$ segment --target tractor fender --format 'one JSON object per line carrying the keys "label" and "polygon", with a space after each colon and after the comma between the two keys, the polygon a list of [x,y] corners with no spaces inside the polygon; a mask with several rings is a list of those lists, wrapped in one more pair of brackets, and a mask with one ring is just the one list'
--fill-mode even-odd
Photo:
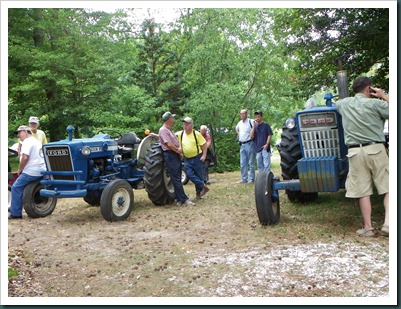
{"label": "tractor fender", "polygon": [[147,154],[147,150],[151,148],[151,145],[159,140],[158,136],[155,134],[151,133],[151,134],[144,138],[140,144],[139,144],[137,152],[137,159],[139,163],[144,164],[145,164],[145,158]]}

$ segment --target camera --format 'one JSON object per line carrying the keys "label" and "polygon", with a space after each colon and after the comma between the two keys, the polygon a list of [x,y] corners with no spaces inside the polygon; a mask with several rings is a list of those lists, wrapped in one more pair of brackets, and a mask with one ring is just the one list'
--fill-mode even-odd
{"label": "camera", "polygon": [[376,93],[376,91],[371,88],[370,86],[369,88],[369,92],[372,93]]}

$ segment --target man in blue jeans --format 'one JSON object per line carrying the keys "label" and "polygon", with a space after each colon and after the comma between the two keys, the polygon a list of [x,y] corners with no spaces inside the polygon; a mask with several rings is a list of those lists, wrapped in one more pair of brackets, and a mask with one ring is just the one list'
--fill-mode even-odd
{"label": "man in blue jeans", "polygon": [[254,165],[255,159],[254,142],[250,135],[252,129],[254,124],[254,120],[247,117],[247,110],[244,109],[240,111],[240,117],[241,119],[236,126],[236,132],[238,136],[238,141],[240,145],[240,160],[241,180],[236,183],[248,183],[248,166],[249,168],[249,179],[250,183],[254,183],[255,175],[255,169]]}
{"label": "man in blue jeans", "polygon": [[177,137],[174,133],[172,129],[175,119],[175,115],[169,112],[163,113],[162,119],[164,123],[162,127],[159,130],[158,134],[163,152],[164,160],[166,165],[167,171],[172,181],[176,196],[177,201],[177,205],[195,206],[196,204],[191,201],[188,197],[185,192],[181,181],[183,152]]}
{"label": "man in blue jeans", "polygon": [[22,143],[19,166],[17,171],[18,177],[11,187],[11,191],[12,197],[11,201],[9,219],[22,219],[22,205],[23,203],[22,198],[25,187],[30,183],[40,179],[44,176],[40,172],[45,170],[45,163],[41,151],[42,144],[34,136],[33,138],[31,130],[27,125],[22,125],[15,131]]}
{"label": "man in blue jeans", "polygon": [[187,174],[188,178],[194,183],[196,192],[196,200],[202,199],[205,194],[210,190],[205,184],[203,175],[204,169],[203,162],[205,161],[207,153],[207,145],[206,141],[200,132],[193,129],[193,120],[189,117],[185,117],[183,120],[183,130],[176,133],[181,145],[184,158],[184,164]]}
{"label": "man in blue jeans", "polygon": [[254,140],[257,165],[259,172],[266,172],[270,171],[271,155],[271,149],[270,144],[272,136],[272,131],[270,127],[267,123],[263,121],[263,112],[259,111],[254,112],[255,118],[254,126],[251,131],[251,136]]}

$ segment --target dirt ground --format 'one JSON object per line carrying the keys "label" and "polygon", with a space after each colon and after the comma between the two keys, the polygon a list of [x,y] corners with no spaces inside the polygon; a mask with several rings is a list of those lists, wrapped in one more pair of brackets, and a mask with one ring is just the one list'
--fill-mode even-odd
{"label": "dirt ground", "polygon": [[[169,206],[154,206],[149,200],[145,190],[134,190],[135,207],[127,221],[110,223],[104,220],[98,207],[91,207],[81,199],[60,199],[52,215],[45,218],[31,219],[24,214],[24,219],[8,221],[9,267],[19,270],[19,275],[9,279],[8,297],[227,297],[389,297],[389,237],[377,237],[370,239],[357,238],[353,228],[317,241],[313,238],[300,237],[300,230],[313,229],[307,225],[299,224],[297,235],[291,229],[291,217],[276,226],[261,227],[257,217],[254,199],[254,186],[249,184],[234,184],[238,179],[238,172],[233,173],[211,174],[210,192],[195,207]],[[194,196],[194,186],[190,183],[184,187],[189,196]]]}

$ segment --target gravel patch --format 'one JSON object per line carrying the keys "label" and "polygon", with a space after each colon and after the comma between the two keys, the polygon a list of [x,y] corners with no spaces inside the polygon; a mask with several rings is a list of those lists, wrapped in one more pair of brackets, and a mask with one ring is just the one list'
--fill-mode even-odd
{"label": "gravel patch", "polygon": [[221,266],[221,272],[215,271],[210,276],[219,286],[210,288],[198,286],[204,296],[241,296],[245,297],[254,296],[318,296],[327,297],[334,296],[357,297],[389,297],[389,282],[388,255],[384,247],[376,243],[364,244],[350,243],[329,243],[327,244],[292,245],[285,245],[273,248],[264,247],[253,248],[246,252],[201,256],[194,260],[193,264],[207,272],[208,268],[216,268],[216,264]]}

